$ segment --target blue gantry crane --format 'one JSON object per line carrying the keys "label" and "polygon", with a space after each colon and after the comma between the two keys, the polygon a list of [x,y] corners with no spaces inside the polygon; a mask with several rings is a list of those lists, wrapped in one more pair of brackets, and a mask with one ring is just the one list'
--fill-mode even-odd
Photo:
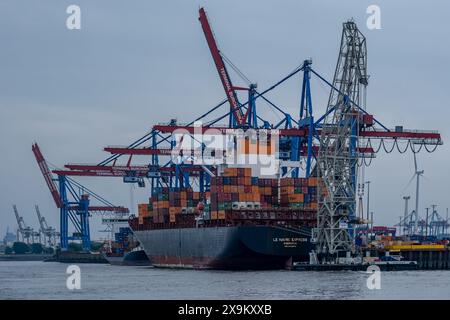
{"label": "blue gantry crane", "polygon": [[[61,174],[54,178],[49,168],[47,163],[40,150],[39,146],[36,143],[32,145],[32,149],[39,167],[41,171],[55,203],[60,212],[60,244],[61,250],[68,250],[69,240],[81,240],[84,251],[89,251],[91,247],[91,241],[89,223],[90,212],[110,212],[127,213],[129,212],[127,208],[115,206],[94,192],[85,187],[71,178]],[[98,206],[94,206],[90,205],[90,195],[102,204]],[[69,223],[73,226],[74,232],[70,236],[69,231]]]}

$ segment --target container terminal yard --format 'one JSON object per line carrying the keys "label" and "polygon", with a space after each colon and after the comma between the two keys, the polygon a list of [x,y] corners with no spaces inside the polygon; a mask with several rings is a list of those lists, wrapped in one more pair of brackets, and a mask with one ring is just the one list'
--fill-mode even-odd
{"label": "container terminal yard", "polygon": [[[108,146],[103,150],[110,154],[105,160],[92,164],[67,163],[63,168],[51,169],[37,143],[32,144],[32,151],[59,214],[59,229],[48,226],[37,205],[35,209],[39,223],[39,232],[27,226],[14,204],[13,209],[18,224],[16,240],[30,245],[37,243],[56,250],[56,254],[44,257],[47,261],[99,263],[152,266],[162,268],[216,269],[226,270],[258,270],[281,269],[308,271],[337,270],[366,270],[371,264],[383,270],[449,269],[449,218],[434,206],[426,210],[426,216],[420,216],[420,182],[424,172],[418,169],[416,155],[422,152],[432,153],[444,143],[437,130],[407,129],[402,125],[386,126],[384,117],[372,114],[366,106],[366,92],[369,88],[368,55],[365,36],[353,20],[343,22],[335,72],[331,79],[315,70],[313,60],[308,58],[292,71],[267,88],[260,88],[252,82],[221,52],[205,9],[199,8],[198,19],[218,77],[217,86],[222,85],[226,98],[219,104],[188,121],[179,121],[176,116],[165,123],[154,124],[150,132],[126,146]],[[404,196],[404,213],[394,227],[377,226],[364,201],[366,184],[362,172],[381,153],[395,152],[414,157],[415,198]],[[78,182],[81,177],[115,177],[126,183],[149,189],[148,201],[130,209],[113,203]],[[299,108],[297,114],[290,114],[267,96],[294,78],[301,79]],[[99,212],[111,235],[98,250],[93,250],[89,219]],[[312,78],[327,88],[329,95],[325,113],[317,113]],[[262,107],[272,109],[280,121],[261,116],[259,111]],[[237,86],[231,76],[230,69],[248,84]],[[70,250],[71,243],[79,243],[82,249],[76,253]],[[139,164],[133,163],[138,156],[144,156],[147,162]],[[9,232],[4,241],[5,245],[15,241]],[[409,211],[409,200],[414,200],[414,209]],[[382,161],[390,161],[387,154]]]}

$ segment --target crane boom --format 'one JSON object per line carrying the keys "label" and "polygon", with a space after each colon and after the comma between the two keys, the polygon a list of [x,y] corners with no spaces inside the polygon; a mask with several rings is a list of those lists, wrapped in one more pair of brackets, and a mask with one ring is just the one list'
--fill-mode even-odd
{"label": "crane boom", "polygon": [[231,109],[236,119],[238,124],[242,125],[245,121],[245,117],[240,107],[235,89],[233,86],[230,78],[219,50],[205,12],[204,8],[200,8],[199,13],[199,19],[206,39],[212,56],[223,86]]}
{"label": "crane boom", "polygon": [[57,207],[57,208],[61,208],[63,204],[55,183],[52,177],[52,175],[46,162],[36,142],[32,146],[32,150],[34,154],[39,167],[43,175],[49,189]]}
{"label": "crane boom", "polygon": [[41,214],[38,205],[35,205],[35,211],[36,211],[40,226],[41,230],[41,232],[45,232],[49,228],[45,219]]}
{"label": "crane boom", "polygon": [[26,228],[25,222],[24,222],[23,218],[19,215],[18,210],[16,205],[13,205],[13,208],[18,225],[19,231],[23,232]]}

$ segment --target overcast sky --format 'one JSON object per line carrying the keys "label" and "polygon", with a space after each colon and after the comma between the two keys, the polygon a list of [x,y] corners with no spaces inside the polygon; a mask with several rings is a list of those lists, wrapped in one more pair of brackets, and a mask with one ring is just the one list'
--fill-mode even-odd
{"label": "overcast sky", "polygon": [[[182,122],[187,122],[224,99],[224,94],[198,20],[198,8],[204,5],[222,50],[261,90],[276,82],[308,58],[313,58],[313,67],[328,79],[332,79],[340,41],[342,22],[353,17],[367,38],[369,80],[367,109],[387,126],[402,125],[406,128],[440,130],[445,143],[448,138],[450,53],[450,22],[448,18],[450,4],[447,0],[426,1],[389,0],[320,1],[316,0],[280,1],[185,1],[52,0],[42,1],[0,0],[0,148],[1,152],[0,181],[0,235],[4,234],[7,226],[17,228],[11,205],[16,203],[28,226],[38,227],[33,205],[38,204],[50,225],[58,225],[58,213],[31,151],[31,144],[37,140],[47,160],[60,167],[69,162],[97,163],[108,155],[101,149],[108,145],[124,145],[147,133],[153,124],[176,117]],[[380,153],[365,174],[371,182],[371,209],[375,212],[376,224],[394,224],[403,213],[403,195],[414,195],[414,183],[406,188],[413,173],[413,158],[411,154],[398,155]],[[450,205],[448,193],[450,151],[446,143],[433,154],[423,152],[418,156],[419,167],[426,171],[421,186],[420,210],[435,203],[443,216]],[[118,205],[130,206],[130,188],[117,178],[79,178],[82,182]],[[297,115],[301,79],[297,77],[280,90],[268,96],[293,115]],[[320,116],[326,105],[329,89],[314,79],[312,85],[315,116]],[[66,25],[66,9],[71,3],[81,6],[81,30],[67,30]],[[366,26],[366,9],[372,3],[381,7],[381,30],[369,30]],[[149,194],[148,189],[135,191],[135,202],[146,202]],[[261,114],[278,119],[265,104],[260,103]],[[93,218],[93,233],[100,229],[97,219]],[[233,73],[236,85],[243,84]]]}

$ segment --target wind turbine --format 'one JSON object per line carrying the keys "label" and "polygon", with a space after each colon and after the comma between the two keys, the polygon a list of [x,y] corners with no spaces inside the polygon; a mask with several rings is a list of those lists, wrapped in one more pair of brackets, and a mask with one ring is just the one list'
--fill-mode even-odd
{"label": "wind turbine", "polygon": [[414,220],[415,218],[414,225],[414,230],[413,234],[417,232],[418,228],[419,214],[418,215],[419,205],[419,195],[420,177],[424,175],[424,170],[418,170],[416,157],[416,153],[413,153],[414,157],[414,166],[415,170],[413,176],[410,181],[412,181],[415,176],[416,180],[416,190],[415,207],[415,211]]}

